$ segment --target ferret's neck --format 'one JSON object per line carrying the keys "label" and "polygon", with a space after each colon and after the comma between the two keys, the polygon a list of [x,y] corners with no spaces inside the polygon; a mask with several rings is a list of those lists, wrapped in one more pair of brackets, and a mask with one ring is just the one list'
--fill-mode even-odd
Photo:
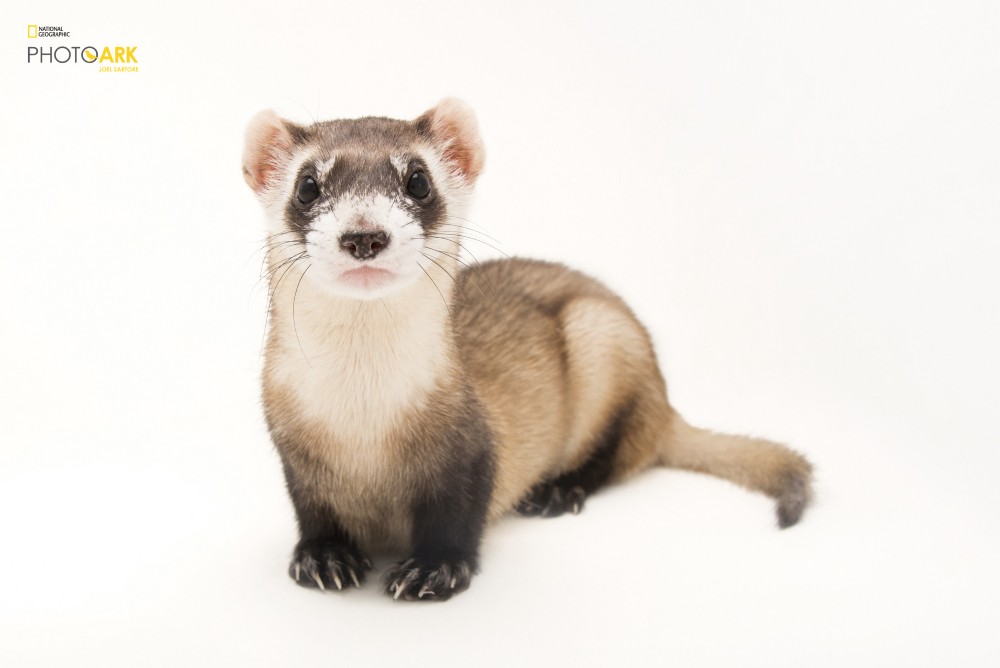
{"label": "ferret's neck", "polygon": [[361,364],[365,358],[377,357],[381,359],[403,355],[449,358],[454,346],[450,312],[453,301],[453,281],[442,269],[420,277],[415,283],[388,296],[372,300],[359,300],[332,295],[309,277],[308,271],[294,269],[279,284],[271,299],[270,347],[296,350],[313,365],[323,365],[325,361],[342,358],[356,360]]}

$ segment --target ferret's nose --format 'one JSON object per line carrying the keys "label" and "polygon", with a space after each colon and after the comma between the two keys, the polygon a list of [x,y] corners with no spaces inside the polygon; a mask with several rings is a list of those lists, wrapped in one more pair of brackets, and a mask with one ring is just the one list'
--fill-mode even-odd
{"label": "ferret's nose", "polygon": [[341,247],[358,259],[363,260],[372,258],[387,247],[389,240],[388,236],[385,232],[381,231],[376,233],[347,233],[341,236],[340,241]]}

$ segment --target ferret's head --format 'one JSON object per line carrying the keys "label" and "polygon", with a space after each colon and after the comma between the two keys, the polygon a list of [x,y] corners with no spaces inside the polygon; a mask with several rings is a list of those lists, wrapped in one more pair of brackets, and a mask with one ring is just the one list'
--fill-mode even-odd
{"label": "ferret's head", "polygon": [[334,294],[359,299],[375,299],[410,285],[435,267],[454,266],[458,251],[459,221],[485,157],[474,114],[464,103],[448,98],[413,121],[373,118],[329,121],[302,126],[280,118],[272,111],[260,111],[248,125],[243,161],[244,178],[257,195],[266,212],[269,256],[272,265],[309,260],[309,277]]}

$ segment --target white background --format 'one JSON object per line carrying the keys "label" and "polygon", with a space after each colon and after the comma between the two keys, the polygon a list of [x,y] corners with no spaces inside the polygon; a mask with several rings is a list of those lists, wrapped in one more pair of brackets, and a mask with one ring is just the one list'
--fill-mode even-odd
{"label": "white background", "polygon": [[[5,2],[0,13],[0,150],[0,664],[5,666],[372,665],[972,666],[996,663],[1000,549],[997,408],[1000,404],[1000,230],[1000,5],[993,2],[714,2],[604,3],[334,2],[160,3]],[[597,275],[625,296],[654,334],[675,405],[695,424],[786,440],[813,459],[819,499],[798,527],[780,533],[769,501],[708,477],[658,470],[592,498],[583,515],[550,521],[511,519],[492,527],[483,546],[482,571],[468,592],[443,605],[394,604],[373,586],[341,596],[301,590],[284,573],[296,531],[276,457],[262,423],[257,387],[265,292],[258,281],[262,215],[239,170],[243,128],[254,112],[268,106],[298,120],[368,114],[413,118],[447,94],[461,96],[477,110],[489,155],[472,217],[510,254],[561,260]],[[26,64],[28,23],[62,25],[73,36],[44,45],[137,45],[138,74],[99,74],[94,66]],[[498,254],[472,244],[478,258]]]}

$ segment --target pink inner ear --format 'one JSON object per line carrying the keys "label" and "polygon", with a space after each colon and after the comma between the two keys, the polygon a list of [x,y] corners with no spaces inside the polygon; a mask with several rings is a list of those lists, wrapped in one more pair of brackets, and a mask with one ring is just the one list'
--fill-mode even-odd
{"label": "pink inner ear", "polygon": [[287,157],[292,144],[292,137],[280,118],[273,111],[263,111],[252,119],[247,129],[243,163],[244,178],[252,189],[259,194],[267,188],[273,186],[280,166]]}
{"label": "pink inner ear", "polygon": [[442,132],[448,139],[448,143],[445,148],[445,155],[447,159],[458,167],[469,181],[475,181],[482,169],[484,160],[484,151],[474,119],[471,119],[471,123],[462,118],[445,118],[442,123],[447,129]]}
{"label": "pink inner ear", "polygon": [[276,170],[275,168],[272,149],[277,141],[277,130],[272,128],[266,136],[260,137],[259,142],[254,147],[253,153],[247,165],[252,183],[251,186],[258,192],[270,184],[272,176]]}
{"label": "pink inner ear", "polygon": [[453,99],[445,99],[433,109],[427,112],[417,121],[419,125],[426,124],[435,141],[443,151],[445,159],[456,166],[469,181],[474,181],[482,170],[485,156],[485,152],[478,132],[478,128],[474,114],[465,104]]}
{"label": "pink inner ear", "polygon": [[446,135],[452,138],[445,151],[447,159],[457,165],[464,174],[471,179],[476,179],[481,168],[481,161],[477,162],[478,157],[475,145],[477,136],[470,143],[464,128],[456,124],[451,124]]}

